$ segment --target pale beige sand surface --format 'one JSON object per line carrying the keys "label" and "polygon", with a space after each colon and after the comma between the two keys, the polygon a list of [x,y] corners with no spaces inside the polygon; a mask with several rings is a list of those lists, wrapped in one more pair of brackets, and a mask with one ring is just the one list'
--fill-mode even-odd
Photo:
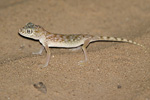
{"label": "pale beige sand surface", "polygon": [[[1,0],[0,3],[0,100],[150,100],[150,54],[149,50],[150,44],[150,0]],[[41,25],[47,30],[51,32],[69,34],[88,34],[121,37],[133,40],[145,46],[148,52],[146,54],[144,49],[138,46],[125,43],[111,42],[98,42],[90,44],[88,48],[88,54],[89,62],[83,66],[79,66],[78,62],[84,59],[82,49],[74,52],[67,49],[52,48],[52,57],[48,67],[40,69],[39,65],[44,63],[46,54],[45,52],[41,55],[32,55],[32,52],[38,51],[41,45],[36,41],[24,38],[18,35],[18,29],[22,27],[29,22]],[[39,82],[43,82],[47,89],[46,95],[38,90],[32,85]]]}

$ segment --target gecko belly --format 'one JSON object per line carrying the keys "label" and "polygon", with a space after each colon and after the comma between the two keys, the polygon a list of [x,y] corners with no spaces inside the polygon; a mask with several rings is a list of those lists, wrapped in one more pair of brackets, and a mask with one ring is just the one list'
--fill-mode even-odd
{"label": "gecko belly", "polygon": [[48,41],[48,47],[63,47],[68,48],[77,47],[83,44],[84,42],[85,41],[72,42],[54,42],[50,41],[49,43]]}

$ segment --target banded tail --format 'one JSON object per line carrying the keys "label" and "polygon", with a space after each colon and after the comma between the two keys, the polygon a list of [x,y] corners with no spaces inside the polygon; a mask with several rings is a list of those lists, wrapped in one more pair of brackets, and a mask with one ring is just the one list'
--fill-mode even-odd
{"label": "banded tail", "polygon": [[119,41],[117,42],[123,42],[132,44],[140,46],[146,48],[144,46],[131,40],[130,40],[123,38],[114,37],[102,36],[94,36],[92,40],[91,41],[91,42],[103,40],[110,41],[115,41],[113,42],[117,41],[115,42]]}

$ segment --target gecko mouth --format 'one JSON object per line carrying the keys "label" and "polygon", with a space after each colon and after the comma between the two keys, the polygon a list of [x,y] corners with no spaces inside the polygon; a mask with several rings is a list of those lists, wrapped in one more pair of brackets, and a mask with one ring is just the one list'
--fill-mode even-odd
{"label": "gecko mouth", "polygon": [[24,32],[25,33],[21,27],[18,32],[19,35],[25,37],[24,34],[25,36]]}

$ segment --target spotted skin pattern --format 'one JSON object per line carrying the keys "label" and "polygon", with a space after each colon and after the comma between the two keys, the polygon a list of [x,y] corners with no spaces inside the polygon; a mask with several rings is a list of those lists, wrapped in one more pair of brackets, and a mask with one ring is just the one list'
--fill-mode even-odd
{"label": "spotted skin pattern", "polygon": [[47,31],[42,27],[40,25],[36,25],[30,22],[29,21],[23,28],[19,29],[19,34],[22,36],[30,38],[37,40],[39,40],[42,45],[42,46],[39,52],[33,53],[34,54],[41,54],[45,47],[46,53],[47,51],[46,61],[43,67],[44,67],[48,66],[51,54],[49,46],[50,47],[58,47],[69,48],[73,48],[81,46],[84,53],[85,59],[86,62],[87,60],[87,53],[86,48],[89,44],[90,42],[101,41],[101,40],[108,41],[113,41],[124,42],[133,44],[138,45],[142,47],[145,47],[142,45],[137,43],[132,41],[133,40],[129,40],[122,38],[115,37],[101,36],[96,36],[85,34],[71,34],[67,35],[65,34],[61,34],[51,33]]}

